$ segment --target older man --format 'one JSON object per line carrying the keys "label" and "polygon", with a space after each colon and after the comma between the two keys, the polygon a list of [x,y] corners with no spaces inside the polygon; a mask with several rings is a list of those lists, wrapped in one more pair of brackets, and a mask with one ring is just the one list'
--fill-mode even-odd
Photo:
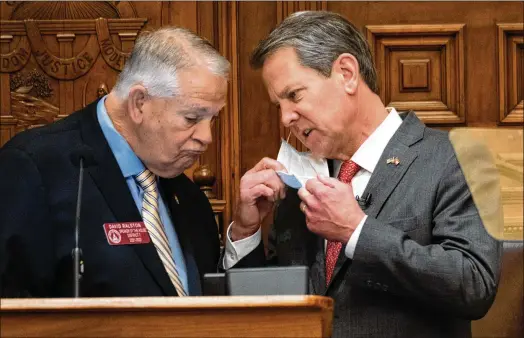
{"label": "older man", "polygon": [[229,64],[208,42],[188,31],[178,28],[165,28],[138,37],[132,53],[114,88],[108,95],[57,123],[17,135],[0,150],[0,280],[2,297],[69,297],[73,295],[73,268],[71,252],[75,245],[75,209],[80,160],[86,167],[80,225],[79,246],[82,250],[85,272],[81,281],[81,297],[126,296],[197,295],[201,293],[201,278],[205,272],[215,272],[219,256],[219,244],[216,224],[208,200],[182,172],[192,165],[212,141],[211,126],[225,102]]}
{"label": "older man", "polygon": [[283,124],[316,156],[330,159],[332,177],[320,177],[309,180],[301,190],[286,190],[274,171],[285,169],[276,160],[264,158],[241,179],[238,208],[229,232],[224,263],[226,268],[265,264],[264,250],[260,237],[260,225],[278,199],[283,198],[275,212],[275,220],[269,240],[269,264],[310,266],[310,292],[333,297],[335,301],[333,337],[467,337],[471,335],[470,320],[482,317],[488,310],[496,293],[500,263],[501,245],[487,233],[474,203],[456,156],[446,133],[427,128],[413,113],[401,114],[384,106],[378,95],[377,77],[368,45],[359,31],[340,15],[324,12],[301,12],[287,17],[253,52],[252,65],[262,68],[262,75],[271,99],[280,110]]}

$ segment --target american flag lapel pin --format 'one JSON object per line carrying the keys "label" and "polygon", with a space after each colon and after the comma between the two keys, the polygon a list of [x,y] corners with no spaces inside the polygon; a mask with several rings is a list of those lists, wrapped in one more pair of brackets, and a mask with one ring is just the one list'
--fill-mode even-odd
{"label": "american flag lapel pin", "polygon": [[387,159],[387,164],[392,164],[396,166],[399,164],[400,164],[400,159],[399,161],[398,157],[392,157]]}

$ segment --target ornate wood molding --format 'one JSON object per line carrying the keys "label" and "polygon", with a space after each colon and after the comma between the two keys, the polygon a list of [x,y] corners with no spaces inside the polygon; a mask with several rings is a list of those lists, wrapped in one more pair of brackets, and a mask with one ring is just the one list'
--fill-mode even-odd
{"label": "ornate wood molding", "polygon": [[226,236],[225,231],[226,233],[229,223],[229,222],[224,221],[225,217],[225,211],[228,204],[225,200],[209,199],[210,203],[212,207],[213,212],[215,216],[215,220],[218,226],[219,234],[219,239],[222,247],[224,244],[223,237]]}
{"label": "ornate wood molding", "polygon": [[[110,31],[108,27],[107,19],[103,18],[98,18],[100,19],[96,19],[96,28],[100,49],[102,56],[108,65],[109,65],[114,69],[118,71],[122,71],[125,63],[132,53],[128,52],[124,52],[119,49],[113,42],[110,35]],[[119,32],[119,35],[125,38],[122,40],[131,40],[134,44],[134,39],[136,38],[138,33],[136,32],[125,33]]]}
{"label": "ornate wood molding", "polygon": [[84,1],[52,1],[47,3],[38,1],[18,1],[10,17],[13,20],[23,20],[29,18],[37,20],[62,19],[93,19],[101,17],[110,18],[117,18],[121,17],[120,11],[115,3],[122,3],[132,7],[128,2],[120,1],[116,2],[112,1],[99,1],[95,3],[91,3]]}
{"label": "ornate wood molding", "polygon": [[433,24],[429,25],[366,25],[366,34],[375,62],[379,76],[380,90],[380,96],[385,104],[401,110],[408,110],[413,109],[426,124],[461,124],[466,121],[465,90],[464,24]]}
{"label": "ornate wood molding", "polygon": [[[21,70],[26,65],[30,58],[30,54],[31,48],[27,37],[21,37],[21,38],[16,47],[13,48],[9,53],[5,54],[0,54],[0,72],[5,73],[15,72]],[[14,36],[7,34],[0,36],[0,43],[9,45]]]}
{"label": "ornate wood molding", "polygon": [[[84,19],[80,20],[53,20],[37,21],[41,34],[58,34],[67,31],[73,31],[77,34],[96,34],[96,27],[95,20],[91,19]],[[135,32],[140,30],[148,19],[142,18],[123,18],[121,19],[107,19],[110,34],[117,34],[124,31]],[[1,20],[0,25],[0,31],[5,32],[14,36],[26,36],[26,31],[24,21]]]}
{"label": "ornate wood molding", "polygon": [[225,200],[216,199],[216,197],[213,192],[212,188],[216,181],[216,178],[214,174],[210,169],[209,166],[204,164],[195,169],[193,176],[193,180],[200,188],[204,193],[209,200],[212,207],[213,212],[215,216],[215,220],[217,224],[221,243],[223,244],[222,239],[224,234],[227,229],[227,224],[229,223],[225,218],[225,211],[228,204]]}
{"label": "ornate wood molding", "polygon": [[[80,77],[84,75],[91,69],[97,58],[100,50],[97,43],[97,39],[96,35],[91,35],[87,43],[79,54],[73,57],[70,54],[63,57],[56,57],[47,47],[35,21],[31,20],[25,20],[28,39],[31,41],[32,53],[36,61],[46,74],[57,79],[64,80],[72,80]],[[75,39],[75,34],[68,34],[65,37],[63,33],[57,34],[58,41],[71,43]]]}
{"label": "ornate wood molding", "polygon": [[[54,19],[58,14],[49,11],[39,16],[43,18],[54,18],[37,20],[0,20],[1,59],[0,80],[3,88],[9,88],[9,78],[29,70],[37,64],[43,72],[59,82],[52,82],[53,88],[57,89],[59,114],[54,119],[66,116],[78,108],[78,100],[75,94],[75,86],[74,81],[84,76],[97,68],[96,64],[100,53],[107,64],[117,71],[121,70],[129,54],[126,50],[132,48],[138,33],[147,22],[146,18],[87,18],[88,14],[98,10],[111,7],[104,3],[84,3],[82,8],[91,9],[91,12],[81,13],[62,11],[72,17],[79,16],[84,18],[76,20],[68,18],[61,20]],[[42,98],[28,96],[24,98],[4,90],[2,94],[2,114],[15,116],[22,118],[21,124],[29,128],[33,126],[26,123],[33,121],[39,125],[44,122],[36,122],[41,120],[35,112],[27,111],[30,107],[29,103]],[[55,38],[58,43],[58,49],[48,46],[50,35]],[[41,8],[39,3],[29,3],[23,8],[30,11],[36,7]],[[115,35],[119,36],[122,43],[122,48],[117,48],[113,41]],[[78,3],[71,3],[64,7],[73,8]],[[82,41],[83,47],[75,45],[76,41]],[[87,87],[88,79],[83,86],[84,91]],[[43,102],[38,101],[40,106],[44,106]],[[86,95],[82,93],[84,102]],[[51,102],[55,102],[51,97]]]}
{"label": "ornate wood molding", "polygon": [[523,124],[524,120],[523,109],[523,102],[524,96],[521,89],[524,88],[524,78],[523,74],[524,70],[524,23],[497,23],[498,53],[497,52],[499,69],[498,74],[499,79],[498,83],[499,89],[499,120],[500,124]]}
{"label": "ornate wood molding", "polygon": [[2,146],[17,133],[16,128],[17,122],[14,117],[10,116],[0,116],[0,147]]}

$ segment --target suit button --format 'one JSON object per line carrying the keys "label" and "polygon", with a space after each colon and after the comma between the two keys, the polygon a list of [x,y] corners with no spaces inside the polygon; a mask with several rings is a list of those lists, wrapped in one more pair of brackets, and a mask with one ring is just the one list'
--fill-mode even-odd
{"label": "suit button", "polygon": [[373,286],[373,282],[371,280],[367,280],[367,286],[370,288],[374,287]]}
{"label": "suit button", "polygon": [[388,286],[387,285],[383,285],[383,287],[382,288],[384,292],[387,292],[388,290]]}
{"label": "suit button", "polygon": [[381,284],[377,282],[375,285],[375,289],[377,290],[381,290],[382,289],[382,285]]}

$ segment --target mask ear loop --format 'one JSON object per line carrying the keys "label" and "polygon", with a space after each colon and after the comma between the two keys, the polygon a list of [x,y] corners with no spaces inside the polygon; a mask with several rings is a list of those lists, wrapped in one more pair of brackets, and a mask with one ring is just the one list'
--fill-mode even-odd
{"label": "mask ear loop", "polygon": [[286,142],[289,143],[290,135],[291,137],[291,131],[290,131],[287,138]]}

